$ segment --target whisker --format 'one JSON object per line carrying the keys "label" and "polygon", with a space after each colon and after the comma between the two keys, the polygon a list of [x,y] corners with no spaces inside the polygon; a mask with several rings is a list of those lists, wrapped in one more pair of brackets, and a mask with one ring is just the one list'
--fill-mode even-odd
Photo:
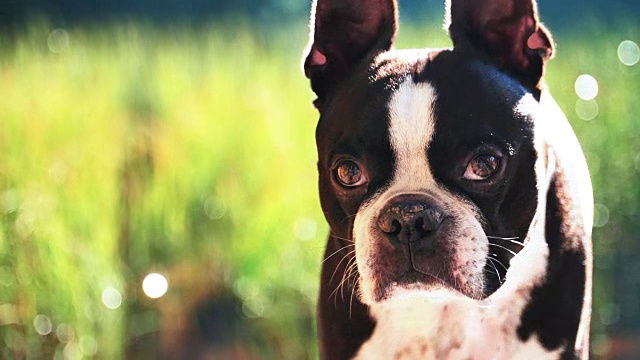
{"label": "whisker", "polygon": [[349,277],[348,277],[350,282],[348,285],[353,289],[357,284],[359,278],[359,274],[357,268],[357,263],[354,261],[349,269]]}
{"label": "whisker", "polygon": [[517,255],[515,252],[503,246],[497,244],[489,243],[489,246],[494,246],[505,250],[514,256]]}
{"label": "whisker", "polygon": [[490,257],[488,257],[489,262],[494,269],[500,283],[502,283],[503,282],[499,273],[496,266],[495,267],[494,259],[493,259]]}
{"label": "whisker", "polygon": [[334,297],[334,306],[337,306],[337,294],[338,290],[340,290],[342,282],[332,291],[332,292],[329,296],[329,298]]}
{"label": "whisker", "polygon": [[330,282],[332,282],[335,276],[337,271],[340,267],[341,263],[346,259],[350,257],[351,255],[355,253],[355,249],[354,249],[343,256],[343,257],[336,266],[332,275],[330,279]]}
{"label": "whisker", "polygon": [[336,235],[332,235],[330,236],[336,239],[346,241],[351,243],[355,243],[356,242],[352,240],[352,239],[340,237]]}
{"label": "whisker", "polygon": [[327,261],[329,259],[343,250],[350,247],[355,246],[354,244],[349,244],[337,250],[333,253],[326,257],[322,262],[323,263]]}
{"label": "whisker", "polygon": [[[334,301],[337,302],[337,293],[340,289],[341,296],[344,300],[344,286],[348,279],[351,267],[355,264],[355,257],[351,257],[345,266],[346,268],[342,275],[340,282],[329,296],[330,297],[334,296]],[[335,275],[340,263],[352,253],[356,251],[355,250],[345,255],[336,268],[331,278],[330,283]]]}
{"label": "whisker", "polygon": [[343,285],[343,281],[341,280],[340,282],[335,288],[329,296],[329,298],[334,297],[334,305],[336,305],[337,307],[338,291],[342,289]]}
{"label": "whisker", "polygon": [[520,238],[518,237],[504,237],[492,236],[488,235],[485,237],[490,238],[497,239],[512,240],[516,240]]}
{"label": "whisker", "polygon": [[352,275],[353,270],[353,266],[356,264],[356,260],[354,256],[347,262],[346,267],[346,269],[341,280],[341,296],[343,300],[344,298],[344,291],[345,285],[349,287],[349,280]]}
{"label": "whisker", "polygon": [[[354,257],[354,260],[348,270],[348,277],[347,284],[350,288],[349,307],[349,317],[351,320],[352,306],[354,295],[356,282],[358,281],[357,264]],[[349,279],[353,279],[353,283],[349,284]]]}
{"label": "whisker", "polygon": [[349,311],[349,319],[352,319],[352,308],[353,300],[355,296],[355,290],[357,285],[358,287],[360,278],[356,276],[354,284],[351,288],[350,302]]}
{"label": "whisker", "polygon": [[495,239],[499,240],[508,241],[508,242],[523,246],[525,246],[524,242],[519,241],[515,241],[519,238],[516,237],[512,238],[507,238],[491,236],[487,236],[487,238],[491,239]]}
{"label": "whisker", "polygon": [[[497,275],[493,270],[493,269],[488,268],[490,269],[485,268],[484,271],[484,273],[488,274],[490,276],[495,276]],[[500,282],[502,285],[501,279]],[[499,275],[498,276],[498,278],[500,278]]]}
{"label": "whisker", "polygon": [[334,299],[334,306],[337,306],[337,302],[338,298],[337,293],[340,288],[340,286],[337,286],[334,290],[329,296],[329,298],[333,297]]}
{"label": "whisker", "polygon": [[506,270],[504,271],[508,271],[508,268],[501,262],[497,259],[496,258],[488,257],[488,259],[496,262],[500,265]]}

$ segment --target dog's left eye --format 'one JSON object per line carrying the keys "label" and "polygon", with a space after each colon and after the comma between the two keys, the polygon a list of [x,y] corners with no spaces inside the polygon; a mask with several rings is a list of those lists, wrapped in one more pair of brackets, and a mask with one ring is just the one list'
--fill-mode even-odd
{"label": "dog's left eye", "polygon": [[366,182],[366,176],[362,172],[360,168],[357,163],[351,160],[345,159],[341,159],[336,165],[334,169],[334,174],[339,183],[345,186],[349,187],[353,187],[361,185]]}
{"label": "dog's left eye", "polygon": [[480,154],[472,159],[468,164],[464,174],[464,178],[475,181],[488,179],[492,176],[499,170],[501,162],[501,158],[496,155],[492,154]]}

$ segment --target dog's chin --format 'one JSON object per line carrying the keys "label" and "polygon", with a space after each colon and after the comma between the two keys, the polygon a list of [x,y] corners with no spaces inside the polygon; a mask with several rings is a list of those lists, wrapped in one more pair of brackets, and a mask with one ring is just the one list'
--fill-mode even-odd
{"label": "dog's chin", "polygon": [[484,297],[483,293],[470,288],[457,288],[451,284],[449,284],[442,280],[433,278],[415,271],[411,271],[401,276],[395,281],[380,286],[374,299],[376,303],[385,301],[395,297],[413,293],[433,294],[434,297],[439,297],[446,294],[457,297],[463,297],[478,300]]}
{"label": "dog's chin", "polygon": [[449,294],[454,293],[462,295],[461,293],[446,284],[436,283],[428,284],[420,282],[406,283],[402,283],[394,282],[385,288],[384,294],[378,299],[378,302],[382,302],[394,298],[401,296],[405,296],[416,293],[429,294]]}

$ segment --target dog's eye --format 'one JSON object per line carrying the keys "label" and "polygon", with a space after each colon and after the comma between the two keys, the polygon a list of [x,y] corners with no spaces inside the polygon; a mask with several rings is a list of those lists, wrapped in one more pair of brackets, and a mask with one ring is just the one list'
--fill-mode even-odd
{"label": "dog's eye", "polygon": [[464,174],[464,178],[471,180],[485,180],[489,178],[493,175],[499,170],[501,162],[501,158],[493,154],[480,154],[471,160],[467,166]]}
{"label": "dog's eye", "polygon": [[357,163],[351,160],[346,159],[342,159],[336,164],[334,172],[335,176],[339,183],[345,186],[349,187],[353,187],[361,185],[366,182],[366,177],[365,177]]}

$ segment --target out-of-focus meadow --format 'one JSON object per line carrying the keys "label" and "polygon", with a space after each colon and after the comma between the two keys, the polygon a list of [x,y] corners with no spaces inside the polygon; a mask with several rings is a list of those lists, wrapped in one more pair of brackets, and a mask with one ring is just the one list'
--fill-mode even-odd
{"label": "out-of-focus meadow", "polygon": [[[317,200],[314,131],[317,115],[311,104],[313,96],[299,68],[307,30],[303,22],[266,30],[242,21],[196,26],[159,26],[141,22],[123,22],[59,29],[40,19],[30,23],[11,37],[0,37],[0,358],[110,359],[121,358],[257,358],[300,359],[317,357],[314,318],[319,271],[327,229]],[[577,32],[557,33],[558,51],[548,70],[548,83],[583,144],[592,173],[597,204],[594,234],[596,265],[592,348],[595,356],[614,358],[640,355],[640,120],[639,23],[630,21],[603,28],[595,25]],[[438,22],[427,24],[402,24],[398,47],[448,46],[448,41]]]}

